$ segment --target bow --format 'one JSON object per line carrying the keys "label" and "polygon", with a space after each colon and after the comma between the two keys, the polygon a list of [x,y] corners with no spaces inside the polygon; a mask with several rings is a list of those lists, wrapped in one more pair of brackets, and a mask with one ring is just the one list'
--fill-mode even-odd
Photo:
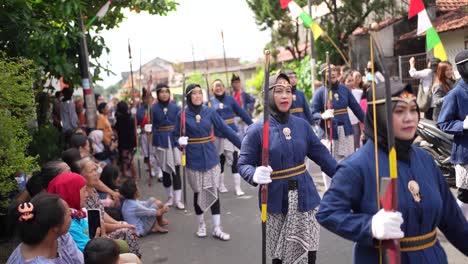
{"label": "bow", "polygon": [[[372,85],[373,103],[372,101],[373,110],[375,151],[376,165],[376,187],[378,196],[377,200],[378,210],[380,210],[380,203],[381,203],[385,211],[394,211],[398,209],[398,199],[397,164],[394,133],[393,130],[393,121],[391,99],[390,78],[389,71],[384,62],[383,54],[379,45],[375,37],[375,32],[370,31],[370,42],[371,68],[371,72],[373,76]],[[385,97],[387,128],[387,134],[390,178],[382,178],[380,185],[379,168],[377,135],[376,112],[375,83],[374,54],[374,49],[376,50],[377,60],[383,71],[383,74],[385,78]],[[382,263],[383,255],[382,248],[385,248],[386,252],[386,261],[392,264],[398,264],[401,262],[400,255],[400,247],[399,240],[393,240],[379,241],[379,262]],[[374,31],[378,27],[376,23],[373,23],[371,27]]]}

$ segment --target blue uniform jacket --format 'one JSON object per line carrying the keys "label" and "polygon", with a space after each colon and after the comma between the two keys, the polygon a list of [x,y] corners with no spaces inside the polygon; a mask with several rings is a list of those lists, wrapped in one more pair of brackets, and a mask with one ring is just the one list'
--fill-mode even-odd
{"label": "blue uniform jacket", "polygon": [[[211,107],[214,108],[223,120],[227,121],[227,124],[236,132],[238,131],[237,127],[234,122],[235,115],[240,116],[243,121],[248,125],[250,125],[253,123],[247,112],[240,107],[232,96],[225,95],[221,102],[215,97],[210,98]],[[225,138],[227,136],[223,134],[221,130],[220,130],[215,127],[214,132],[216,137]],[[223,108],[220,108],[220,103],[223,103]]]}
{"label": "blue uniform jacket", "polygon": [[468,114],[468,85],[462,78],[455,87],[445,97],[437,122],[437,126],[444,132],[455,135],[452,146],[452,152],[451,159],[453,164],[468,164],[468,131],[463,129],[463,123],[465,118]]}
{"label": "blue uniform jacket", "polygon": [[[176,123],[177,115],[181,109],[177,105],[173,103],[169,103],[167,106],[167,111],[164,115],[164,107],[159,103],[155,103],[152,108],[152,119],[153,145],[157,147],[169,148],[169,144],[168,140],[169,136],[172,139],[172,134],[174,130]],[[176,141],[171,139],[171,148],[178,145]],[[172,130],[167,128],[173,126]]]}
{"label": "blue uniform jacket", "polygon": [[[308,157],[321,167],[322,170],[329,175],[334,175],[337,164],[326,148],[315,135],[310,125],[303,119],[290,115],[288,123],[284,124],[279,123],[275,118],[270,117],[269,140],[269,164],[274,171],[282,170],[298,166],[304,163],[306,157]],[[274,180],[268,186],[268,212],[276,214],[286,214],[288,209],[288,180],[297,180],[298,184],[299,202],[298,200],[299,211],[305,212],[315,208],[319,204],[320,198],[313,181],[307,170],[306,172],[289,178]],[[263,122],[259,121],[249,127],[243,140],[238,166],[240,175],[249,183],[255,186],[256,185],[253,181],[253,177],[256,167],[261,165],[262,140],[263,136]],[[288,127],[291,131],[291,139],[287,140],[283,132],[284,127]]]}
{"label": "blue uniform jacket", "polygon": [[312,115],[310,111],[310,109],[304,94],[301,90],[294,89],[293,93],[293,97],[296,99],[292,101],[292,104],[289,112],[295,116],[302,118],[308,122],[312,125],[313,123]]}
{"label": "blue uniform jacket", "polygon": [[254,107],[256,99],[246,92],[244,91],[242,91],[241,96],[242,108],[248,113],[249,113],[254,110]]}
{"label": "blue uniform jacket", "polygon": [[[141,105],[138,109],[136,114],[137,120],[137,126],[141,126],[141,122],[142,122],[146,114],[147,110],[148,109],[144,106],[146,105]],[[143,130],[143,126],[141,129]]]}
{"label": "blue uniform jacket", "polygon": [[[378,263],[378,250],[373,245],[371,226],[372,216],[377,213],[374,144],[372,140],[368,140],[366,144],[355,153],[339,164],[328,191],[324,194],[316,218],[322,226],[342,237],[356,242],[354,249],[354,263]],[[458,206],[442,174],[431,156],[420,148],[413,146],[411,150],[410,163],[398,161],[398,211],[402,213],[404,221],[401,228],[407,238],[429,233],[437,228],[444,233],[448,240],[464,254],[468,255],[468,224]],[[401,253],[401,263],[447,263],[447,256],[438,241],[434,246],[418,251]],[[379,172],[380,178],[389,176],[388,154],[379,147]],[[415,202],[408,188],[409,180],[414,180],[420,185],[421,202]]]}
{"label": "blue uniform jacket", "polygon": [[[206,106],[203,106],[200,113],[201,118],[200,123],[197,123],[195,118],[196,114],[187,107],[186,110],[186,136],[190,138],[203,138],[211,136],[212,126],[222,132],[236,147],[240,148],[242,142],[233,129],[226,125],[223,120],[215,110]],[[208,141],[210,142],[199,144],[193,144],[189,143],[186,148],[187,167],[190,169],[204,172],[219,164],[219,156],[213,141]],[[173,134],[177,139],[180,135],[180,120],[181,116],[180,111],[177,117],[176,128]]]}
{"label": "blue uniform jacket", "polygon": [[[335,113],[332,124],[333,132],[333,139],[338,139],[337,127],[340,125],[344,125],[344,131],[346,136],[353,134],[353,129],[347,112],[339,114],[337,112],[338,110],[343,111],[349,107],[360,121],[363,122],[364,120],[364,113],[352,94],[346,87],[340,84],[337,89],[332,89],[332,108],[334,109]],[[326,106],[328,103],[329,97],[328,90],[321,86],[313,95],[311,108],[313,121],[318,123],[321,119],[321,114],[327,109]],[[321,122],[322,129],[325,129],[324,122]],[[326,92],[325,98],[324,96],[324,92]],[[324,99],[326,100],[324,103]]]}

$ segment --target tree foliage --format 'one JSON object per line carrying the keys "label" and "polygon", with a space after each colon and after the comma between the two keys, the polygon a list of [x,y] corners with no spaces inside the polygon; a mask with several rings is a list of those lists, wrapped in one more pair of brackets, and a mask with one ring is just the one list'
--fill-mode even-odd
{"label": "tree foliage", "polygon": [[[81,12],[86,25],[106,2],[106,0],[7,0],[2,2],[0,10],[0,46],[10,57],[24,57],[32,60],[45,72],[49,72],[56,77],[65,76],[67,83],[74,85],[80,84],[79,59],[79,42],[81,34],[78,25],[78,17]],[[106,70],[106,65],[101,65],[97,60],[104,52],[109,50],[102,36],[98,35],[101,31],[115,28],[123,21],[124,17],[123,11],[126,7],[135,12],[146,11],[151,14],[164,15],[168,12],[174,10],[177,4],[174,0],[113,0],[109,10],[102,20],[96,19],[88,30],[93,32],[92,36],[87,32],[87,42],[91,65],[94,69],[93,79],[97,81],[100,72]]]}
{"label": "tree foliage", "polygon": [[36,158],[27,156],[27,149],[32,138],[28,133],[30,121],[35,119],[35,109],[34,94],[31,88],[36,70],[31,60],[12,58],[7,58],[4,54],[0,54],[0,213],[8,206],[9,201],[8,196],[18,188],[15,180],[12,176],[18,171],[24,171],[26,174],[31,172],[37,167]]}

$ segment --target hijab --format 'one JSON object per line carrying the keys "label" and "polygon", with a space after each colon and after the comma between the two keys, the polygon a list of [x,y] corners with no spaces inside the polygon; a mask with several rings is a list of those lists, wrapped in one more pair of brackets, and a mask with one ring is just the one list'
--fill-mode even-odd
{"label": "hijab", "polygon": [[159,104],[163,106],[163,107],[167,107],[168,103],[169,105],[170,98],[170,96],[168,100],[164,101],[160,99],[160,93],[163,89],[167,89],[170,95],[170,88],[165,84],[158,84],[156,88],[157,99],[158,99]]}
{"label": "hijab", "polygon": [[[221,95],[217,95],[213,93],[215,97],[216,99],[217,97],[217,100],[221,102],[224,98],[225,97],[225,93],[224,91]],[[217,82],[220,82],[222,86],[223,85],[224,86],[223,82],[219,79],[215,79],[217,80],[214,80],[213,84]]]}
{"label": "hijab", "polygon": [[101,130],[93,130],[88,136],[92,143],[92,147],[95,154],[99,153],[104,152],[105,148],[104,149],[103,138],[103,131]]}
{"label": "hijab", "polygon": [[201,87],[199,84],[195,84],[191,83],[193,84],[189,84],[186,89],[186,98],[187,104],[190,110],[197,114],[200,114],[202,107],[203,104],[197,105],[199,106],[193,105],[191,98],[191,93],[193,90],[193,89],[197,88],[197,87],[201,89]]}
{"label": "hijab", "polygon": [[285,79],[289,84],[290,82],[288,76],[280,71],[274,75],[269,77],[269,89],[268,91],[269,95],[269,99],[268,103],[267,108],[271,116],[275,118],[279,123],[284,124],[288,122],[289,116],[289,111],[287,112],[281,112],[277,107],[274,100],[274,92],[275,88],[274,86],[280,78]]}
{"label": "hijab", "polygon": [[46,192],[59,195],[68,205],[70,207],[72,214],[72,218],[79,219],[86,217],[86,213],[82,209],[80,205],[80,190],[86,185],[86,181],[84,177],[78,174],[70,172],[66,172],[60,174],[53,179],[49,184]]}
{"label": "hijab", "polygon": [[[377,127],[379,128],[377,131],[377,144],[387,152],[388,152],[387,124],[385,100],[385,83],[379,83],[376,87],[376,107]],[[406,102],[415,101],[416,104],[416,98],[412,92],[411,84],[405,84],[399,81],[391,81],[392,111],[400,100]],[[372,89],[369,89],[367,94],[368,106],[364,124],[365,122],[365,136],[376,142],[374,137],[373,114],[372,101],[373,103]],[[411,153],[411,146],[417,136],[409,140],[402,140],[395,138],[395,147],[398,160],[409,162]],[[418,109],[418,116],[419,114],[419,107]]]}

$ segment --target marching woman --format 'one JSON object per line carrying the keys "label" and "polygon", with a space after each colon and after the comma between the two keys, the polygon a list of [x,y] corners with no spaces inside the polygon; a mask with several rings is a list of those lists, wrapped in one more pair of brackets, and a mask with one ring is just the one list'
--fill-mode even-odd
{"label": "marching woman", "polygon": [[255,123],[248,129],[242,145],[239,162],[239,170],[242,177],[251,185],[268,184],[267,223],[267,242],[268,252],[273,260],[272,264],[289,263],[315,263],[319,240],[319,225],[315,218],[316,208],[321,201],[312,178],[307,171],[304,162],[306,156],[319,165],[323,171],[330,175],[334,175],[337,164],[326,148],[315,135],[309,123],[303,119],[292,115],[289,111],[293,101],[293,92],[287,76],[282,72],[270,77],[269,102],[264,106],[270,114],[269,143],[269,167],[261,166],[262,157],[262,122]]}
{"label": "marching woman", "polygon": [[[210,100],[211,105],[218,113],[227,125],[236,132],[239,130],[235,124],[234,119],[237,114],[247,125],[251,125],[252,121],[247,112],[239,106],[234,97],[225,94],[225,87],[221,80],[217,79],[212,83],[212,91],[214,95]],[[224,184],[224,165],[226,161],[231,167],[235,185],[235,191],[237,196],[245,195],[241,188],[241,179],[237,168],[238,156],[238,152],[235,148],[232,143],[230,143],[226,135],[219,129],[215,128],[214,130],[216,147],[220,156],[221,174],[220,179],[219,190],[221,193],[228,192]]]}
{"label": "marching woman", "polygon": [[[230,140],[236,147],[240,148],[241,142],[234,130],[228,126],[215,110],[203,105],[203,95],[201,87],[197,84],[189,84],[186,89],[187,108],[185,110],[185,118],[186,136],[179,137],[178,142],[180,146],[186,146],[187,163],[186,164],[188,181],[194,193],[194,205],[198,223],[198,230],[196,234],[199,237],[206,237],[206,227],[203,214],[208,208],[211,208],[213,224],[214,224],[212,235],[216,238],[226,241],[230,239],[230,235],[222,231],[221,227],[220,212],[220,205],[218,193],[219,184],[220,166],[218,153],[211,134],[212,130],[212,126]],[[173,135],[177,137],[180,136],[180,125],[181,115],[179,114],[177,118],[176,127]]]}
{"label": "marching woman", "polygon": [[153,140],[153,144],[156,149],[156,159],[163,172],[163,185],[165,188],[168,199],[165,205],[167,206],[171,206],[175,203],[176,208],[181,209],[185,208],[184,204],[181,201],[181,179],[179,169],[181,162],[181,153],[177,147],[172,135],[174,130],[178,113],[181,109],[174,103],[170,102],[170,88],[165,84],[158,84],[156,90],[158,102],[152,106]]}
{"label": "marching woman", "polygon": [[[331,75],[329,79],[328,67],[324,64],[321,70],[325,80],[331,80],[331,88],[322,86],[314,93],[311,106],[314,122],[319,123],[325,132],[327,144],[331,145],[331,152],[333,157],[338,161],[342,160],[354,152],[354,143],[353,128],[348,113],[348,106],[358,119],[362,122],[364,121],[364,114],[359,104],[354,97],[350,90],[343,85],[339,84],[335,68],[331,66]],[[325,187],[328,188],[330,179],[327,175],[323,175]]]}
{"label": "marching woman", "polygon": [[[376,165],[379,165],[379,180],[389,175],[389,163],[386,112],[385,108],[385,88],[380,85],[376,89],[377,139],[374,135],[374,124],[371,93],[368,93],[369,107],[366,114],[366,135],[369,139],[357,152],[340,163],[329,188],[322,199],[317,217],[319,223],[329,230],[356,243],[354,249],[354,263],[379,263],[379,240],[399,239],[401,249],[401,263],[447,263],[447,257],[437,238],[437,228],[441,231],[450,242],[464,254],[468,256],[468,223],[464,218],[441,172],[430,154],[412,144],[416,136],[416,131],[419,118],[419,109],[416,103],[416,98],[410,91],[411,87],[399,82],[391,82],[393,126],[397,161],[398,207],[397,211],[384,211],[377,203]],[[374,144],[378,145],[378,159],[375,158]]]}

